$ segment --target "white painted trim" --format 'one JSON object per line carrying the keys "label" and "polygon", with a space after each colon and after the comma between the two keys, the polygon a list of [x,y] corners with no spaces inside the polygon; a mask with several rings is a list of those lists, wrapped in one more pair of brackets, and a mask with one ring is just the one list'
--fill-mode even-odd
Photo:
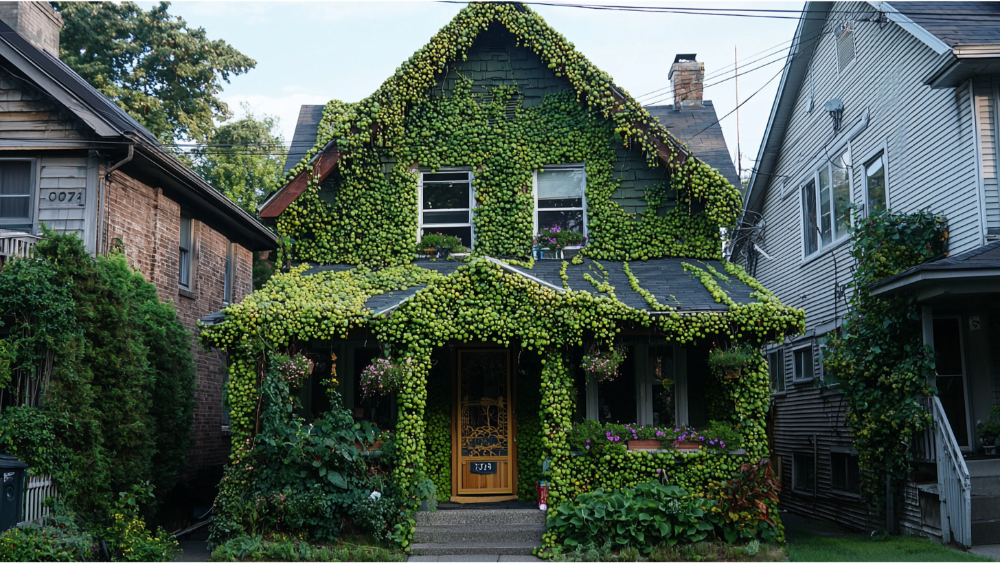
{"label": "white painted trim", "polygon": [[[430,169],[417,169],[418,195],[417,207],[418,215],[418,223],[416,233],[416,240],[418,244],[424,227],[423,220],[423,178],[424,174],[434,173],[463,172],[468,174],[469,182],[469,223],[456,223],[434,224],[428,228],[470,227],[470,234],[469,249],[474,248],[476,236],[475,232],[474,211],[476,204],[474,182],[474,175],[470,167],[442,167],[432,172]],[[466,211],[462,209],[441,209],[432,211]]]}
{"label": "white painted trim", "polygon": [[40,168],[41,166],[39,157],[0,157],[0,163],[5,162],[20,162],[29,163],[31,171],[29,181],[31,191],[29,194],[29,215],[27,221],[11,221],[4,223],[0,223],[0,229],[4,229],[7,225],[22,224],[26,222],[31,224],[30,235],[39,235],[40,195]]}
{"label": "white painted trim", "polygon": [[971,278],[992,278],[1000,276],[1000,268],[981,268],[970,270],[948,270],[922,271],[902,277],[886,284],[875,288],[870,291],[870,296],[877,296],[890,291],[916,283],[923,281],[948,280]]}
{"label": "white painted trim", "polygon": [[807,377],[797,377],[797,370],[795,360],[795,352],[805,349],[809,349],[811,359],[813,364],[815,364],[815,353],[813,349],[813,340],[811,337],[806,343],[795,346],[789,346],[787,350],[791,353],[792,367],[792,383],[798,383],[816,380],[815,369],[815,365],[813,365],[812,373]]}
{"label": "white painted trim", "polygon": [[931,33],[891,6],[889,2],[867,2],[877,10],[885,13],[888,19],[902,28],[940,55],[950,52],[951,48],[941,40]]}
{"label": "white painted trim", "polygon": [[983,177],[982,162],[982,153],[980,123],[975,93],[974,82],[974,78],[970,78],[967,82],[970,99],[970,107],[972,114],[972,128],[975,154],[976,177],[978,201],[978,209],[980,232],[980,236],[979,245],[984,245],[986,240],[987,228],[986,205],[985,186]]}
{"label": "white painted trim", "polygon": [[[809,179],[804,177],[811,175],[827,158],[827,153],[833,155],[838,154],[850,148],[850,143],[868,127],[870,120],[870,111],[867,107],[851,128],[832,139],[828,149],[820,148],[809,162],[808,166],[802,168],[802,171],[797,174],[798,178],[795,183],[786,183],[786,185],[794,185],[800,189]],[[782,192],[782,199],[786,199],[790,195],[800,190],[790,188]]]}
{"label": "white painted trim", "polygon": [[100,165],[100,160],[96,151],[92,151],[88,156],[88,165],[86,175],[86,197],[84,238],[85,248],[89,254],[96,256],[99,249],[97,247],[97,231],[100,227],[98,224],[97,203],[98,199],[98,169]]}
{"label": "white painted trim", "polygon": [[[960,343],[961,375],[963,386],[965,406],[967,437],[967,446],[960,446],[963,452],[969,453],[975,451],[975,445],[974,426],[972,423],[972,414],[969,383],[968,370],[966,357],[965,334],[965,319],[964,315],[956,314],[947,314],[943,315],[934,315],[932,319],[937,320],[957,319]],[[939,381],[941,376],[935,371],[935,376],[936,382]],[[953,377],[956,375],[952,374],[943,377]]]}
{"label": "white painted trim", "polygon": [[[586,194],[587,182],[586,168],[585,163],[574,163],[570,164],[550,165],[543,165],[541,168],[543,171],[547,169],[558,170],[580,170],[583,174],[583,184],[581,188],[582,211],[583,225],[583,235],[588,237],[587,204]],[[537,178],[539,170],[535,168],[532,172],[533,223],[532,228],[533,237],[538,231],[538,197]],[[580,249],[582,245],[565,247],[568,250]],[[574,210],[577,208],[567,208],[567,210]]]}
{"label": "white painted trim", "polygon": [[520,275],[532,281],[550,289],[560,292],[566,291],[565,289],[540,279],[514,267],[501,261],[491,257],[484,257],[487,261],[497,265],[503,269]]}
{"label": "white painted trim", "polygon": [[686,353],[687,349],[685,346],[676,346],[675,351],[676,353],[674,362],[676,370],[674,381],[675,393],[675,422],[679,428],[689,425],[688,389]]}

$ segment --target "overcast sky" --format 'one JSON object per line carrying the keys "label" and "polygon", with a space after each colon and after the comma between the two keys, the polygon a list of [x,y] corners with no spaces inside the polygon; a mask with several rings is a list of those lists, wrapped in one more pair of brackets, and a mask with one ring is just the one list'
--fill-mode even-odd
{"label": "overcast sky", "polygon": [[[333,98],[353,103],[371,94],[402,62],[423,45],[465,5],[439,2],[179,2],[173,3],[169,11],[185,19],[191,26],[205,28],[210,38],[223,39],[257,61],[257,68],[227,84],[222,97],[238,112],[240,102],[248,102],[255,112],[279,116],[285,142],[290,142],[300,104],[323,104]],[[665,95],[639,98],[644,103],[672,103],[667,75],[675,53],[693,53],[706,64],[706,85],[733,76],[734,48],[738,50],[741,72],[777,59],[782,60],[738,77],[740,101],[761,90],[740,108],[740,137],[744,168],[753,166],[780,78],[779,74],[796,25],[802,2],[667,2],[654,5],[703,8],[730,7],[788,10],[765,18],[736,17],[720,15],[603,11],[561,6],[532,6],[550,25],[575,44],[576,48],[635,97],[666,88]],[[737,106],[734,79],[706,88],[705,98],[713,101],[720,118]],[[721,121],[731,155],[735,154],[737,137],[736,114]],[[769,53],[776,54],[756,63],[750,62]],[[141,2],[146,9],[153,3]]]}

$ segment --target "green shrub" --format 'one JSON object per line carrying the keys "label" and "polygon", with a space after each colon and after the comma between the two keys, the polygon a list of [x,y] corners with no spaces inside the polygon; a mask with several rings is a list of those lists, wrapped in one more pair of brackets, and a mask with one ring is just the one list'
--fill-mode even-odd
{"label": "green shrub", "polygon": [[97,555],[97,545],[92,537],[80,529],[74,514],[66,509],[64,503],[56,502],[52,513],[46,518],[43,526],[26,526],[22,528],[13,528],[0,535],[0,561],[75,561],[94,560]]}
{"label": "green shrub", "polygon": [[367,562],[386,561],[405,561],[406,557],[400,553],[381,548],[362,546],[331,546],[311,545],[306,542],[287,537],[273,537],[269,541],[260,536],[237,536],[218,546],[212,554],[211,561],[328,561],[332,562],[349,561]]}
{"label": "green shrub", "polygon": [[144,520],[139,514],[141,503],[150,501],[152,496],[152,488],[147,482],[133,487],[131,492],[121,492],[111,517],[111,523],[103,532],[102,536],[113,561],[172,561],[178,547],[177,540],[161,528],[154,533],[147,529]]}
{"label": "green shrub", "polygon": [[717,518],[712,511],[714,503],[707,499],[689,496],[685,490],[678,487],[654,483],[643,483],[632,488],[608,493],[602,489],[580,495],[575,500],[563,503],[548,518],[549,531],[554,532],[564,546],[572,548],[579,546],[590,547],[610,541],[618,548],[635,547],[648,554],[653,546],[665,543],[671,545],[681,542],[695,542],[703,540],[712,533]]}

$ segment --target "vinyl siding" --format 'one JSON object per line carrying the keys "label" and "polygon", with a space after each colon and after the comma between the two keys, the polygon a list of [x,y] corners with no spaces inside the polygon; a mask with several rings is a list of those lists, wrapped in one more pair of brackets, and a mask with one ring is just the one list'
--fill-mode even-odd
{"label": "vinyl siding", "polygon": [[[823,377],[818,339],[841,323],[848,304],[837,288],[848,284],[853,264],[848,239],[804,260],[800,187],[812,176],[816,164],[839,155],[838,144],[849,148],[851,156],[851,200],[858,206],[865,204],[864,164],[880,150],[886,150],[889,208],[900,213],[929,208],[948,217],[951,234],[949,252],[956,253],[977,247],[981,243],[980,198],[972,106],[968,85],[952,89],[932,90],[922,82],[940,62],[939,55],[894,23],[879,29],[878,23],[863,20],[875,12],[865,3],[835,2],[804,79],[811,87],[803,88],[795,101],[776,166],[764,197],[762,212],[766,222],[765,247],[771,259],[761,258],[754,272],[758,280],[776,294],[785,304],[806,309],[807,339],[785,345],[786,392],[773,396],[772,435],[775,455],[782,456],[783,474],[782,507],[866,531],[884,526],[884,516],[874,512],[862,498],[833,491],[830,452],[849,450],[853,443],[843,418],[846,407],[835,387],[824,388],[809,382],[792,382],[793,348],[808,341],[813,348],[816,377]],[[793,454],[812,454],[815,447],[817,488],[815,495],[792,490]],[[854,12],[855,60],[838,72],[834,31],[849,12]],[[838,97],[845,105],[841,132],[835,136],[824,102]],[[908,530],[930,533],[911,508],[900,519]],[[846,138],[867,110],[869,123],[847,143]],[[814,111],[808,112],[810,95],[814,96]],[[995,164],[988,167],[996,177]]]}
{"label": "vinyl siding", "polygon": [[86,241],[85,233],[87,214],[87,157],[42,157],[40,161],[39,200],[39,220],[55,230],[64,233],[75,233]]}

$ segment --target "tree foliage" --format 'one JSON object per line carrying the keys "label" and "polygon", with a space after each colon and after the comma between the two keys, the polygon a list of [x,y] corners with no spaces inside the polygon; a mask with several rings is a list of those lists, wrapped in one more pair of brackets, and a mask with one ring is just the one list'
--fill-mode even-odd
{"label": "tree foliage", "polygon": [[113,100],[162,141],[183,137],[206,143],[215,131],[214,122],[228,119],[231,115],[227,104],[218,98],[223,86],[234,75],[244,74],[257,63],[222,40],[210,40],[203,28],[189,28],[184,20],[168,13],[169,2],[163,2],[147,11],[132,2],[56,2],[56,6],[63,18],[64,26],[60,36],[60,58],[94,87]]}
{"label": "tree foliage", "polygon": [[910,447],[917,433],[926,428],[931,419],[919,402],[919,398],[932,395],[935,391],[928,382],[935,369],[933,351],[923,344],[919,309],[914,306],[914,295],[903,292],[874,298],[869,291],[870,285],[943,253],[948,235],[945,226],[945,219],[926,210],[911,214],[881,214],[868,218],[857,218],[853,232],[851,254],[858,264],[851,283],[853,289],[843,334],[831,337],[824,365],[826,377],[841,381],[847,408],[846,421],[853,431],[854,448],[859,452],[863,488],[868,497],[883,503],[887,471],[896,482],[907,475]]}
{"label": "tree foliage", "polygon": [[256,214],[262,201],[280,187],[280,180],[285,158],[283,154],[283,139],[277,130],[278,119],[270,115],[256,116],[246,103],[242,107],[245,114],[241,119],[220,126],[212,139],[212,144],[198,149],[192,155],[193,169],[218,190],[251,214]]}

